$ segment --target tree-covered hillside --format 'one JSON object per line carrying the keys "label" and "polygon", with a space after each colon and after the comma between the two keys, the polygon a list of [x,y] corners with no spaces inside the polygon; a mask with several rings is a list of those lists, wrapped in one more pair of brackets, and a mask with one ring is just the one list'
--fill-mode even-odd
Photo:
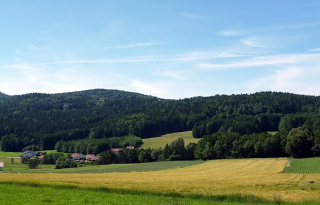
{"label": "tree-covered hillside", "polygon": [[291,128],[307,124],[314,129],[319,129],[320,115],[320,97],[299,95],[286,93],[262,92],[253,94],[229,95],[218,95],[210,97],[197,97],[178,100],[167,100],[135,93],[113,90],[96,89],[85,91],[57,94],[42,94],[36,93],[5,98],[0,101],[0,138],[2,138],[2,147],[9,151],[19,151],[24,147],[30,145],[38,145],[46,149],[53,149],[57,142],[88,138],[92,139],[118,137],[133,135],[143,138],[147,138],[174,132],[192,130],[195,137],[201,137],[218,131],[243,134],[248,134],[281,129],[289,132]]}
{"label": "tree-covered hillside", "polygon": [[1,92],[0,93],[0,100],[9,98],[10,96],[5,94]]}

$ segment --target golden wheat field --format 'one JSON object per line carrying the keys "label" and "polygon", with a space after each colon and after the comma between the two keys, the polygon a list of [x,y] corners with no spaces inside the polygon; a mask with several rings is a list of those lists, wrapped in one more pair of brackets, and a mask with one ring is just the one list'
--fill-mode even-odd
{"label": "golden wheat field", "polygon": [[285,158],[270,159],[240,159],[218,160],[208,161],[204,163],[190,167],[160,171],[144,172],[118,173],[86,174],[0,174],[0,182],[10,181],[19,182],[33,182],[42,184],[65,185],[75,185],[81,187],[105,187],[117,189],[132,189],[153,192],[170,192],[184,194],[223,195],[232,194],[247,194],[254,195],[271,200],[278,198],[284,201],[297,201],[318,199],[320,195],[320,174],[286,174],[280,173],[284,168],[288,160]]}

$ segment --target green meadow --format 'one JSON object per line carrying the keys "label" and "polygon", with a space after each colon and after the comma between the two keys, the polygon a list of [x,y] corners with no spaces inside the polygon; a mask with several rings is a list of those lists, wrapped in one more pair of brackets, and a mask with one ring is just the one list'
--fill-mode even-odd
{"label": "green meadow", "polygon": [[181,137],[182,138],[184,139],[185,145],[186,145],[192,142],[192,143],[196,143],[201,139],[194,138],[192,134],[192,131],[188,131],[184,132],[180,132],[168,134],[157,137],[149,138],[141,140],[143,141],[142,149],[143,148],[160,148],[158,147],[164,148],[166,144],[169,144]]}

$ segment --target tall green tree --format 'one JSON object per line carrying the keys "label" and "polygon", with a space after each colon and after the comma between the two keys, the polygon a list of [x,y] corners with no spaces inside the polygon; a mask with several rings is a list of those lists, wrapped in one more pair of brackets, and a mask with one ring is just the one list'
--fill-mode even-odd
{"label": "tall green tree", "polygon": [[292,156],[292,157],[297,158],[309,157],[311,154],[311,149],[314,141],[314,137],[313,133],[308,127],[302,126],[303,127],[294,128],[290,131],[287,137],[287,143],[285,148],[286,152]]}

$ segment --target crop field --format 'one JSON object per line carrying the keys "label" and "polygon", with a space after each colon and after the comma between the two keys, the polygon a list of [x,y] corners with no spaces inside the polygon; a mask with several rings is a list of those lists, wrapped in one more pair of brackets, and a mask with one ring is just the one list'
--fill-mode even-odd
{"label": "crop field", "polygon": [[287,173],[298,173],[305,174],[320,173],[320,158],[305,158],[301,159],[292,159],[287,165],[284,171],[282,172]]}
{"label": "crop field", "polygon": [[111,173],[95,173],[97,174],[86,173],[27,174],[25,173],[15,174],[0,174],[0,182],[4,183],[13,182],[19,184],[46,185],[55,186],[68,186],[93,189],[97,188],[102,189],[128,191],[133,190],[153,194],[159,193],[176,194],[187,196],[230,196],[234,195],[249,196],[255,196],[269,201],[280,200],[287,202],[299,202],[307,200],[319,200],[320,192],[320,174],[281,173],[288,161],[286,158],[273,158],[271,159],[241,159],[215,160],[188,167],[158,171],[143,172]]}
{"label": "crop field", "polygon": [[187,131],[185,132],[180,132],[163,135],[159,137],[150,138],[146,139],[143,139],[143,143],[142,148],[154,148],[165,147],[166,144],[169,144],[181,137],[184,139],[185,145],[189,144],[191,142],[197,143],[200,139],[194,138],[192,135],[192,131]]}

